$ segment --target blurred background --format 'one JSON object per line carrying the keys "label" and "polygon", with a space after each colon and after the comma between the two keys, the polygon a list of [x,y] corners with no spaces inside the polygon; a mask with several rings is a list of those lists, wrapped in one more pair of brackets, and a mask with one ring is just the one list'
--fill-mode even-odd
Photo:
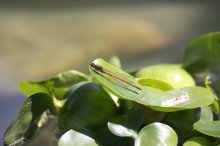
{"label": "blurred background", "polygon": [[129,0],[119,0],[105,1],[97,0],[93,1],[85,0],[79,2],[67,0],[60,1],[56,0],[37,1],[29,0],[15,0],[11,1],[0,1],[0,117],[0,136],[1,138],[0,145],[2,145],[2,138],[6,129],[15,117],[25,98],[18,90],[18,85],[20,81],[25,80],[33,81],[46,79],[59,73],[66,70],[74,69],[88,74],[88,66],[94,59],[99,58],[109,59],[111,56],[116,55],[121,59],[123,69],[130,71],[147,65],[166,62],[173,63],[181,62],[186,44],[196,37],[206,33],[220,30],[220,21],[219,17],[220,11],[218,1],[195,1],[191,0],[181,1],[177,1]]}

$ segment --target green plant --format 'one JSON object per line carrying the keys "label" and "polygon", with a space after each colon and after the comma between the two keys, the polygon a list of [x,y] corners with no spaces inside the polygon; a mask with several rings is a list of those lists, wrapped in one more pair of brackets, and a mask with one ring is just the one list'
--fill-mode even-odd
{"label": "green plant", "polygon": [[[165,145],[169,146],[182,145],[187,146],[216,145],[220,144],[220,125],[219,102],[217,95],[219,92],[218,88],[212,89],[213,84],[218,86],[219,74],[217,65],[220,63],[220,32],[215,32],[200,37],[192,41],[186,48],[182,65],[170,64],[162,64],[146,67],[129,74],[120,69],[120,62],[118,58],[114,57],[108,63],[102,59],[96,59],[89,67],[91,77],[77,71],[70,71],[64,72],[48,80],[37,82],[21,82],[19,88],[27,97],[16,119],[7,130],[4,137],[4,142],[5,146],[19,145],[32,138],[45,124],[44,120],[51,115],[55,115],[59,120],[59,132],[62,136],[59,137],[58,146],[94,146],[101,145],[105,146],[126,145],[144,146]],[[212,76],[215,72],[215,79],[212,81]]]}

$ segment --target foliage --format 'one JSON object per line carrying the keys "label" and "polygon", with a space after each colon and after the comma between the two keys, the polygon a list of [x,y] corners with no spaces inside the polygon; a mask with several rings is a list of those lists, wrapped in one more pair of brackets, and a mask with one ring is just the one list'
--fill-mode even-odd
{"label": "foliage", "polygon": [[[77,71],[67,71],[60,74],[45,81],[33,82],[22,81],[19,86],[20,90],[27,96],[27,98],[20,110],[16,119],[5,132],[4,141],[4,146],[25,145],[26,140],[30,140],[40,132],[47,122],[42,122],[45,118],[52,115],[58,118],[58,123],[59,146],[111,146],[115,145],[138,146],[148,146],[160,145],[169,146],[182,145],[186,146],[193,145],[197,146],[204,145],[216,145],[220,144],[220,124],[219,101],[218,96],[219,90],[212,88],[212,78],[207,78],[212,74],[216,67],[220,62],[220,33],[214,32],[198,38],[189,43],[185,52],[182,64],[161,64],[144,67],[130,74],[121,69],[120,60],[115,56],[108,62],[102,59],[95,59],[89,67],[91,77]],[[200,84],[197,84],[199,80]]]}

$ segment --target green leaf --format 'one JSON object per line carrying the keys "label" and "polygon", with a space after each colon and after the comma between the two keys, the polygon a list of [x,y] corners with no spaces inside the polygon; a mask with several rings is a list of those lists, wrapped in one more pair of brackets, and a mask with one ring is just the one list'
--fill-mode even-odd
{"label": "green leaf", "polygon": [[57,99],[61,100],[65,98],[65,95],[69,89],[79,82],[88,81],[88,77],[84,74],[80,72],[74,70],[70,70],[68,71],[67,71],[60,73],[56,76],[44,82],[52,86],[47,87],[50,88],[52,91],[54,95]]}
{"label": "green leaf", "polygon": [[215,99],[212,105],[211,105],[213,110],[217,113],[220,113],[219,101]]}
{"label": "green leaf", "polygon": [[151,87],[164,91],[166,91],[174,89],[174,87],[168,83],[163,81],[154,79],[142,78],[138,78],[138,83],[144,86],[148,86]]}
{"label": "green leaf", "polygon": [[187,70],[192,73],[201,72],[207,69],[210,69],[220,63],[220,33],[218,32],[213,32],[197,38],[190,43],[189,44],[186,48],[183,60],[183,67]]}
{"label": "green leaf", "polygon": [[50,90],[46,87],[40,82],[32,82],[22,81],[19,85],[19,87],[22,93],[26,95],[27,96],[29,96],[36,93],[40,92],[50,94]]}
{"label": "green leaf", "polygon": [[213,121],[213,113],[211,109],[211,107],[202,107],[201,110],[200,120],[193,125],[194,129],[195,129],[200,132],[207,135],[220,138],[220,120],[216,121]]}
{"label": "green leaf", "polygon": [[213,93],[214,97],[214,101],[212,105],[211,105],[213,110],[218,113],[220,111],[219,104],[219,100],[215,92],[212,88],[211,86],[212,82],[210,79],[210,76],[207,76],[205,79],[205,84],[206,88],[207,88]]}
{"label": "green leaf", "polygon": [[109,130],[114,134],[121,137],[131,137],[135,139],[137,135],[137,132],[143,123],[143,118],[141,112],[137,109],[132,109],[128,111],[125,114],[114,117],[109,120],[108,125]]}
{"label": "green leaf", "polygon": [[154,146],[158,145],[163,146],[176,146],[178,142],[178,138],[175,132],[172,128],[167,125],[161,123],[155,122],[157,123],[153,123],[146,126],[139,132],[137,137],[135,141],[135,146]]}
{"label": "green leaf", "polygon": [[24,140],[29,139],[32,137],[37,127],[37,122],[38,122],[41,115],[44,111],[51,107],[52,103],[52,98],[50,95],[43,93],[37,93],[32,95],[26,99],[16,119],[10,126],[7,130],[4,136],[4,144],[7,146],[17,145],[18,144],[23,142]]}
{"label": "green leaf", "polygon": [[73,130],[70,130],[67,132],[59,139],[58,146],[98,146],[98,144],[96,144],[95,140],[86,135],[83,134]]}
{"label": "green leaf", "polygon": [[177,134],[179,139],[179,143],[181,144],[187,139],[193,135],[193,125],[197,120],[198,122],[198,114],[199,110],[197,109],[191,109],[193,110],[189,110],[174,112],[168,113],[166,117],[163,122],[164,123],[170,126],[175,130]]}
{"label": "green leaf", "polygon": [[184,146],[214,146],[214,143],[209,141],[209,140],[203,137],[194,137],[186,141],[183,145]]}
{"label": "green leaf", "polygon": [[128,137],[119,137],[111,133],[108,128],[107,125],[105,126],[100,128],[96,130],[96,140],[101,144],[99,145],[106,146],[134,146],[134,140],[132,138]]}
{"label": "green leaf", "polygon": [[201,87],[189,87],[181,88],[174,90],[170,90],[165,92],[150,87],[142,86],[138,84],[135,78],[123,71],[117,68],[101,59],[96,59],[93,63],[102,67],[104,71],[109,73],[130,83],[130,85],[120,80],[99,71],[90,66],[90,71],[93,76],[104,86],[108,89],[108,91],[113,93],[119,97],[124,99],[131,100],[157,110],[162,111],[174,111],[190,109],[209,105],[213,103],[214,99],[213,94],[208,89]]}
{"label": "green leaf", "polygon": [[137,132],[131,129],[129,129],[121,125],[108,122],[108,127],[111,132],[117,136],[124,137],[131,137],[135,139],[137,136]]}
{"label": "green leaf", "polygon": [[214,121],[213,120],[213,113],[211,107],[207,106],[206,107],[202,107],[201,110],[200,120]]}
{"label": "green leaf", "polygon": [[117,125],[122,125],[127,128],[130,129],[135,130],[133,131],[138,131],[143,123],[143,117],[141,112],[137,109],[133,108],[134,109],[131,109],[127,111],[124,114],[115,116],[116,117],[112,117],[109,121],[110,123],[119,124]]}
{"label": "green leaf", "polygon": [[146,86],[148,86],[159,89],[164,91],[174,89],[180,88],[187,87],[195,86],[195,82],[194,80],[189,73],[184,70],[179,64],[159,64],[155,65],[149,66],[139,70],[137,74],[136,73],[136,77],[138,77],[138,82],[143,85]]}
{"label": "green leaf", "polygon": [[70,94],[68,99],[65,104],[61,110],[59,117],[60,128],[64,131],[66,131],[70,129],[73,129],[78,131],[87,133],[88,131],[86,130],[92,130],[104,125],[110,118],[116,114],[117,110],[117,108],[114,102],[109,95],[100,85],[92,83],[87,83],[74,90],[74,92]]}
{"label": "green leaf", "polygon": [[65,71],[67,72],[60,73],[56,76],[50,79],[51,82],[53,82],[53,86],[57,88],[67,88],[71,87],[77,83],[83,81],[88,81],[88,77],[84,74],[80,72],[73,70],[69,70],[71,71]]}
{"label": "green leaf", "polygon": [[194,129],[195,129],[200,132],[206,135],[208,135],[214,137],[220,138],[220,121],[214,121],[204,120],[200,120],[193,125]]}
{"label": "green leaf", "polygon": [[19,87],[22,93],[23,93],[28,96],[35,93],[40,92],[51,94],[55,95],[55,97],[59,99],[63,99],[65,94],[67,93],[68,89],[77,83],[84,81],[88,81],[88,77],[82,73],[77,71],[71,70],[59,74],[56,76],[50,79],[42,81],[36,82],[30,82],[24,81],[20,83]]}

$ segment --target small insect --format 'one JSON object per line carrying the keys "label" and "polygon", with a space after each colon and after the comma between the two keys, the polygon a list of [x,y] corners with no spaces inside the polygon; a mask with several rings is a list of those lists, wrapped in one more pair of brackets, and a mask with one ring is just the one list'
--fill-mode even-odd
{"label": "small insect", "polygon": [[141,88],[124,79],[121,78],[110,73],[105,71],[102,66],[97,65],[93,63],[89,65],[91,66],[90,67],[94,69],[96,71],[109,76],[118,80],[120,80],[120,81],[125,83],[131,86],[137,88],[135,89],[141,90]]}

